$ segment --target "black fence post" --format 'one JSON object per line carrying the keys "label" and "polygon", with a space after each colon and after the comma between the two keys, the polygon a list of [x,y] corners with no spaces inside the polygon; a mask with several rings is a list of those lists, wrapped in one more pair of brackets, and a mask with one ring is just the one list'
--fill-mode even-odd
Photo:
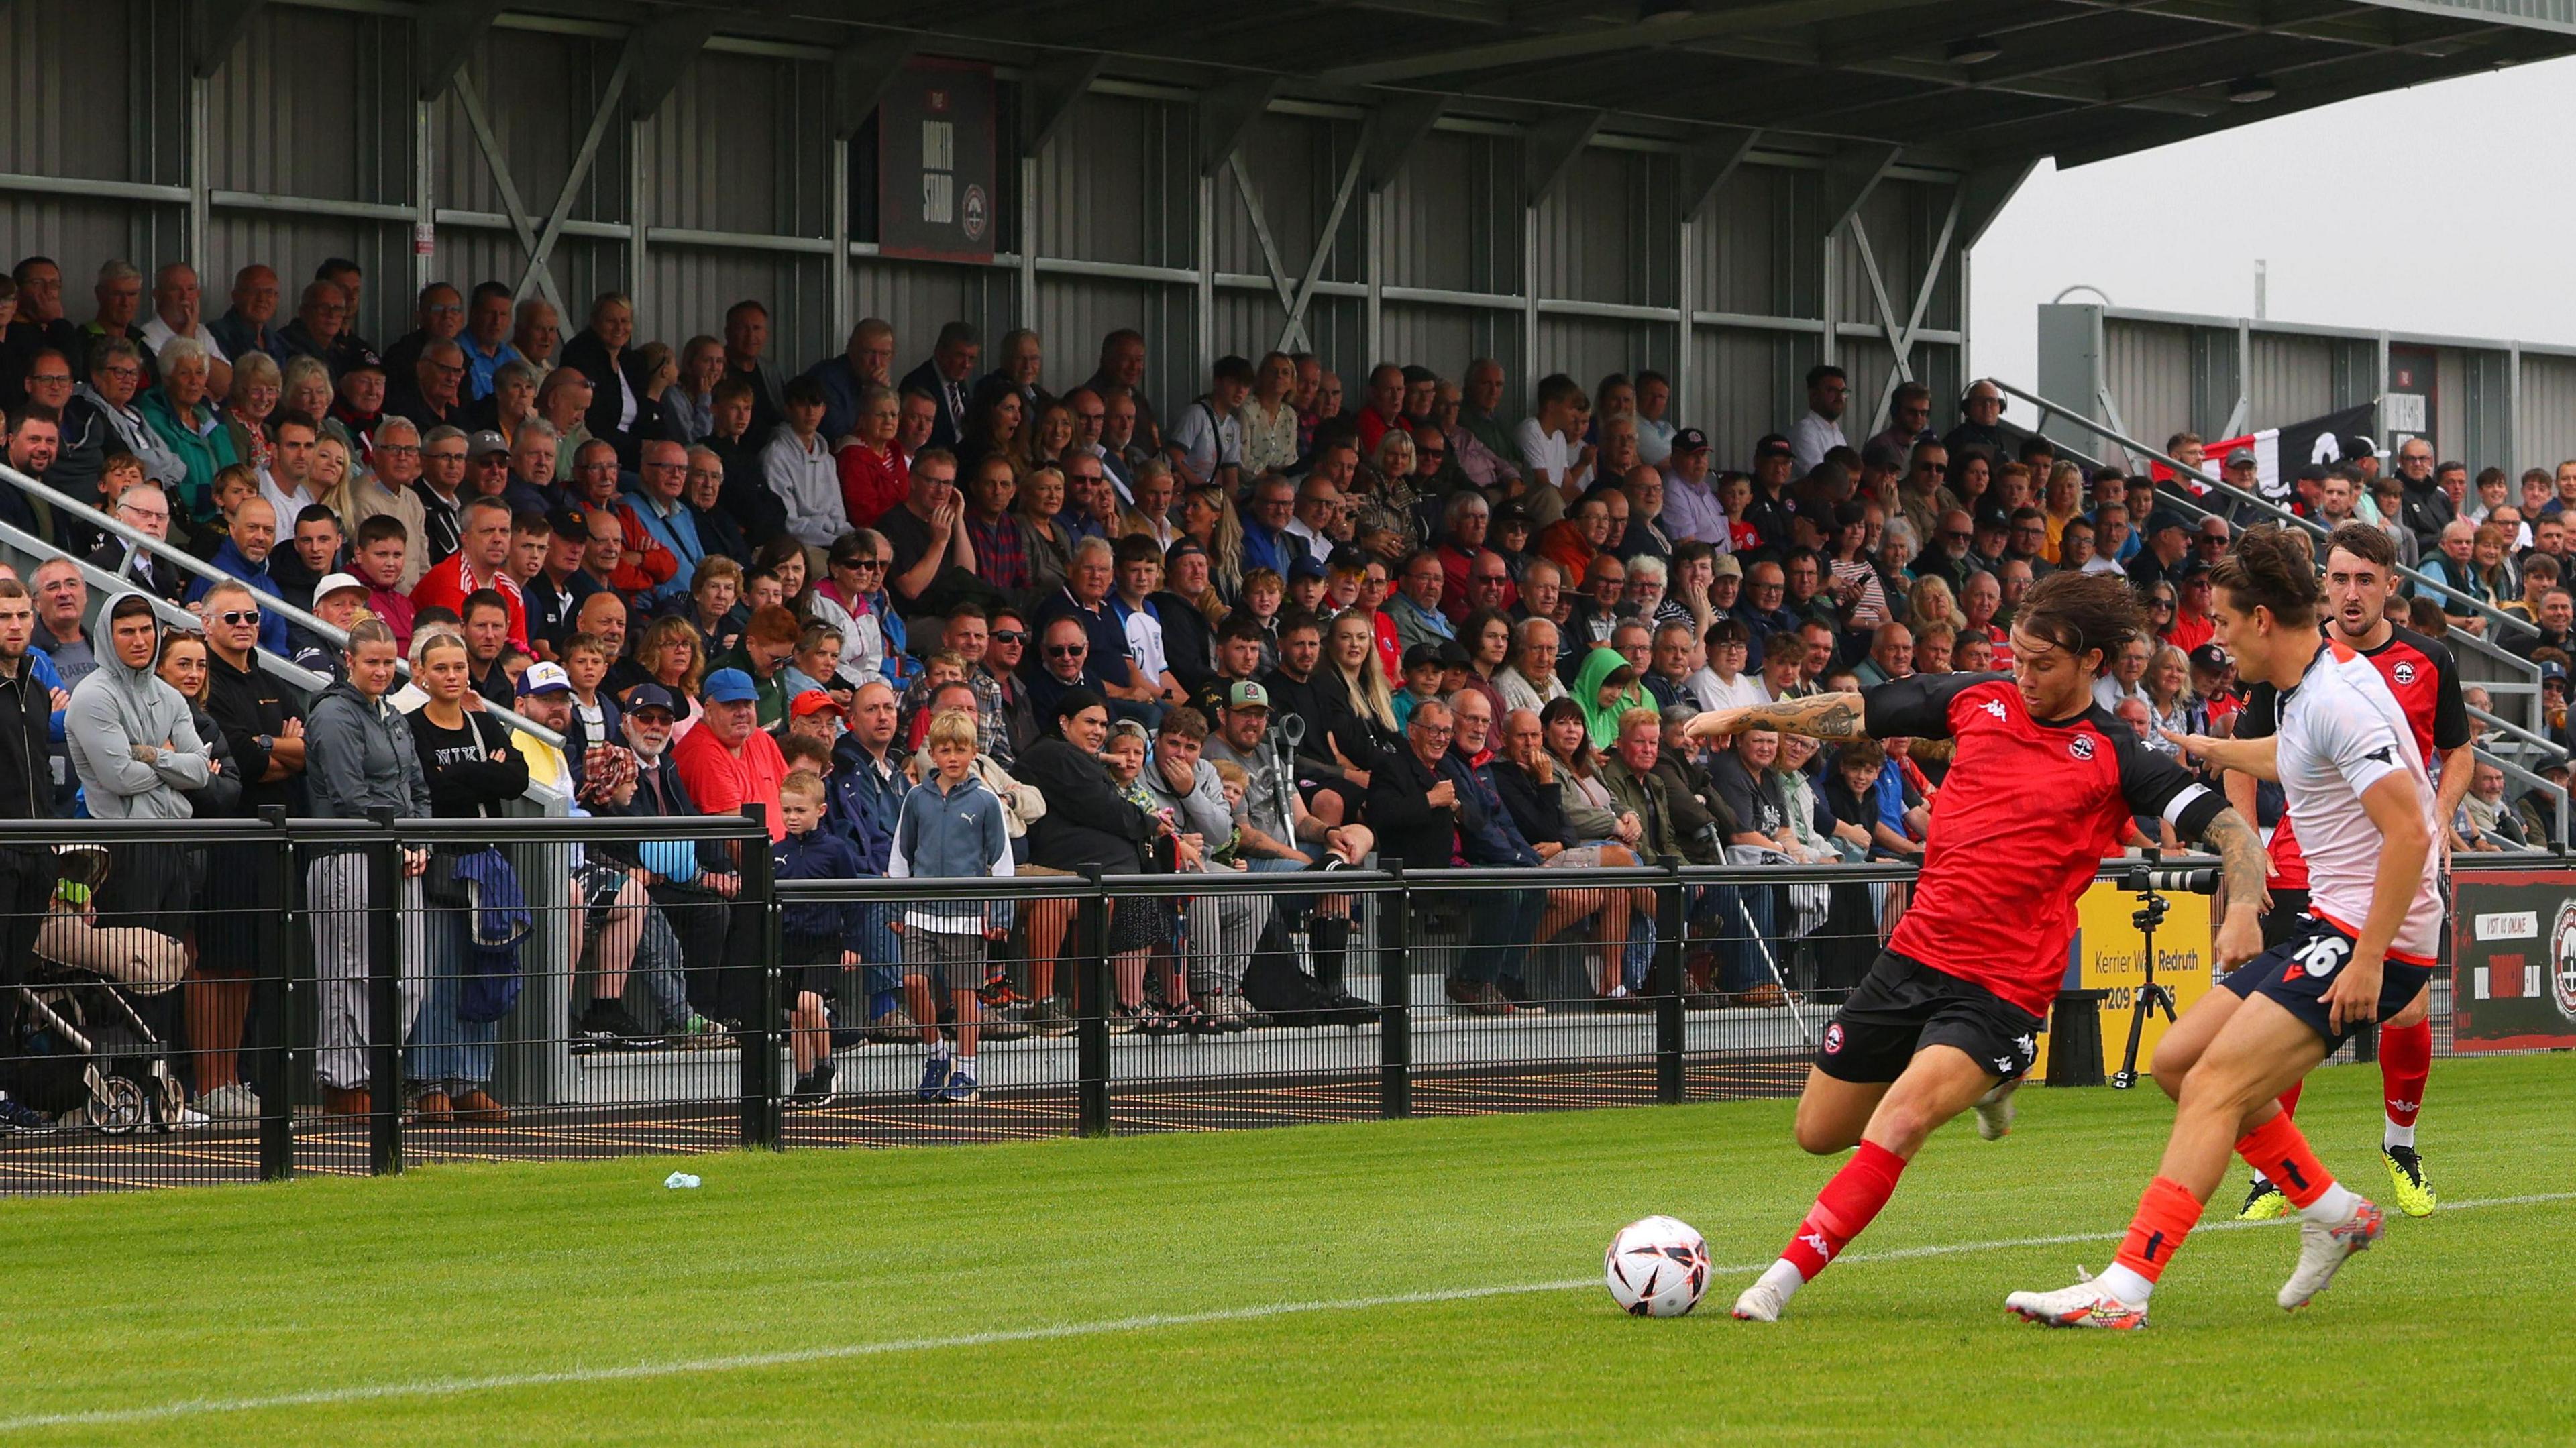
{"label": "black fence post", "polygon": [[1081,954],[1074,967],[1077,986],[1077,1134],[1086,1137],[1104,1137],[1110,1134],[1108,1018],[1113,994],[1108,956],[1110,906],[1098,867],[1084,868],[1086,895],[1078,906],[1075,928]]}
{"label": "black fence post", "polygon": [[394,1174],[403,1170],[402,1122],[404,1093],[402,1058],[405,1030],[401,997],[399,895],[404,862],[400,842],[391,834],[395,816],[389,807],[377,806],[369,810],[369,820],[382,834],[364,846],[367,878],[367,932],[369,963],[369,1161],[372,1174]]}
{"label": "black fence post", "polygon": [[284,828],[286,815],[282,806],[264,806],[259,817],[276,831],[275,838],[256,850],[252,885],[257,962],[252,981],[252,1038],[245,1043],[250,1079],[260,1102],[258,1174],[263,1181],[287,1180],[294,1172],[294,1093],[291,1050],[294,997],[289,977],[293,955],[289,945],[289,911],[295,847]]}
{"label": "black fence post", "polygon": [[1686,915],[1685,904],[1686,888],[1679,876],[1680,860],[1666,855],[1657,861],[1672,877],[1655,887],[1657,940],[1651,974],[1656,1027],[1655,1074],[1656,1101],[1660,1104],[1680,1104],[1685,1098],[1684,1052],[1686,1032],[1683,932]]}
{"label": "black fence post", "polygon": [[1391,892],[1379,897],[1385,918],[1383,941],[1378,955],[1381,998],[1381,1116],[1392,1119],[1411,1115],[1410,1069],[1413,1060],[1410,1033],[1410,939],[1412,927],[1409,894],[1401,858],[1382,861],[1382,868],[1395,879]]}
{"label": "black fence post", "polygon": [[754,959],[748,966],[755,971],[752,1017],[741,1032],[741,1136],[745,1147],[780,1148],[783,1136],[781,1088],[778,1054],[781,1011],[781,920],[774,888],[774,861],[767,832],[767,805],[750,802],[742,811],[760,830],[743,842],[737,909],[747,907],[758,911]]}

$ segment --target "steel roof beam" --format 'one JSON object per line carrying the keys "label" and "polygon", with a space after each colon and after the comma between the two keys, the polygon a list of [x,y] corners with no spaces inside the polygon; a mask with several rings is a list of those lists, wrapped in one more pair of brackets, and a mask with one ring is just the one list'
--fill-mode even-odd
{"label": "steel roof beam", "polygon": [[1398,82],[1440,75],[1465,74],[1524,64],[1625,50],[1677,45],[1714,37],[1832,18],[1917,8],[1949,0],[1758,0],[1674,19],[1662,18],[1564,33],[1534,35],[1406,57],[1364,62],[1324,71],[1323,80],[1353,84]]}

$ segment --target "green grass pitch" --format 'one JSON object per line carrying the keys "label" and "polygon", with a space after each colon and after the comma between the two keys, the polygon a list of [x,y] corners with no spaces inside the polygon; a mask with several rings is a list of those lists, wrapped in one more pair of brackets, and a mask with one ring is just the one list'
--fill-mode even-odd
{"label": "green grass pitch", "polygon": [[[2171,1111],[2156,1092],[2029,1091],[2015,1135],[1990,1146],[1959,1122],[1930,1143],[1879,1224],[1774,1327],[1734,1323],[1725,1307],[1782,1242],[1832,1166],[1791,1146],[1784,1101],[979,1148],[701,1157],[702,1190],[665,1191],[669,1160],[423,1169],[402,1178],[0,1204],[0,1442],[512,1444],[538,1442],[1019,1444],[2140,1443],[2564,1443],[2576,1438],[2576,1376],[2562,1307],[2576,1222],[2576,1060],[2544,1057],[2436,1064],[2421,1143],[2447,1205],[2430,1221],[2402,1220],[2313,1307],[2291,1318],[2271,1304],[2295,1247],[2287,1225],[2201,1232],[2166,1278],[2144,1335],[2052,1333],[2004,1317],[2008,1289],[2063,1286],[2078,1262],[2099,1268],[2153,1166]],[[1620,1223],[1659,1210],[1698,1225],[1721,1268],[1698,1315],[1660,1322],[1620,1316],[1599,1284],[1601,1249]],[[2338,1067],[2315,1078],[2301,1116],[2329,1167],[2383,1201],[2376,1070]]]}

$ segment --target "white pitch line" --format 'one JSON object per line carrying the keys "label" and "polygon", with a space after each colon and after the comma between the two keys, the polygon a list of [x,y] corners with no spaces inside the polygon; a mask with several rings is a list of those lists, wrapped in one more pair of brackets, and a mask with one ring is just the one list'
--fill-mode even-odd
{"label": "white pitch line", "polygon": [[[946,1336],[890,1340],[718,1357],[577,1368],[528,1373],[371,1384],[233,1399],[191,1399],[144,1407],[42,1414],[0,1419],[0,1434],[52,1427],[121,1425],[196,1416],[541,1387],[741,1371],[918,1352],[1022,1343],[1330,1312],[1463,1301],[1594,1288],[1602,1281],[1596,1276],[1537,1283],[1503,1284],[1354,1298],[1314,1300],[1185,1313],[1156,1314]],[[2092,1232],[1899,1248],[1838,1258],[1842,1265],[1909,1260],[2048,1246],[2116,1242],[2121,1232]],[[2576,1201],[2576,1191],[2466,1200],[2442,1205],[2443,1213]],[[2289,1226],[2296,1217],[2261,1222],[2221,1221],[2196,1228],[2201,1232]],[[1770,1265],[1765,1261],[1714,1266],[1712,1275],[1753,1272]]]}

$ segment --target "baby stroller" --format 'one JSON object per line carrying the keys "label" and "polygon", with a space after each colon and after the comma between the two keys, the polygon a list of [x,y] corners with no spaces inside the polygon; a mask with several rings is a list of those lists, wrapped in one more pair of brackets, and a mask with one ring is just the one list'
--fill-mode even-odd
{"label": "baby stroller", "polygon": [[34,959],[27,980],[13,987],[15,1066],[10,1094],[36,1110],[114,1135],[148,1128],[167,1133],[184,1119],[186,1093],[171,1069],[168,1048],[135,1004],[136,999],[164,995],[178,985],[187,965],[183,943],[156,931],[134,926],[98,926],[91,896],[109,869],[109,854],[97,846],[58,846],[61,876],[38,933]]}

